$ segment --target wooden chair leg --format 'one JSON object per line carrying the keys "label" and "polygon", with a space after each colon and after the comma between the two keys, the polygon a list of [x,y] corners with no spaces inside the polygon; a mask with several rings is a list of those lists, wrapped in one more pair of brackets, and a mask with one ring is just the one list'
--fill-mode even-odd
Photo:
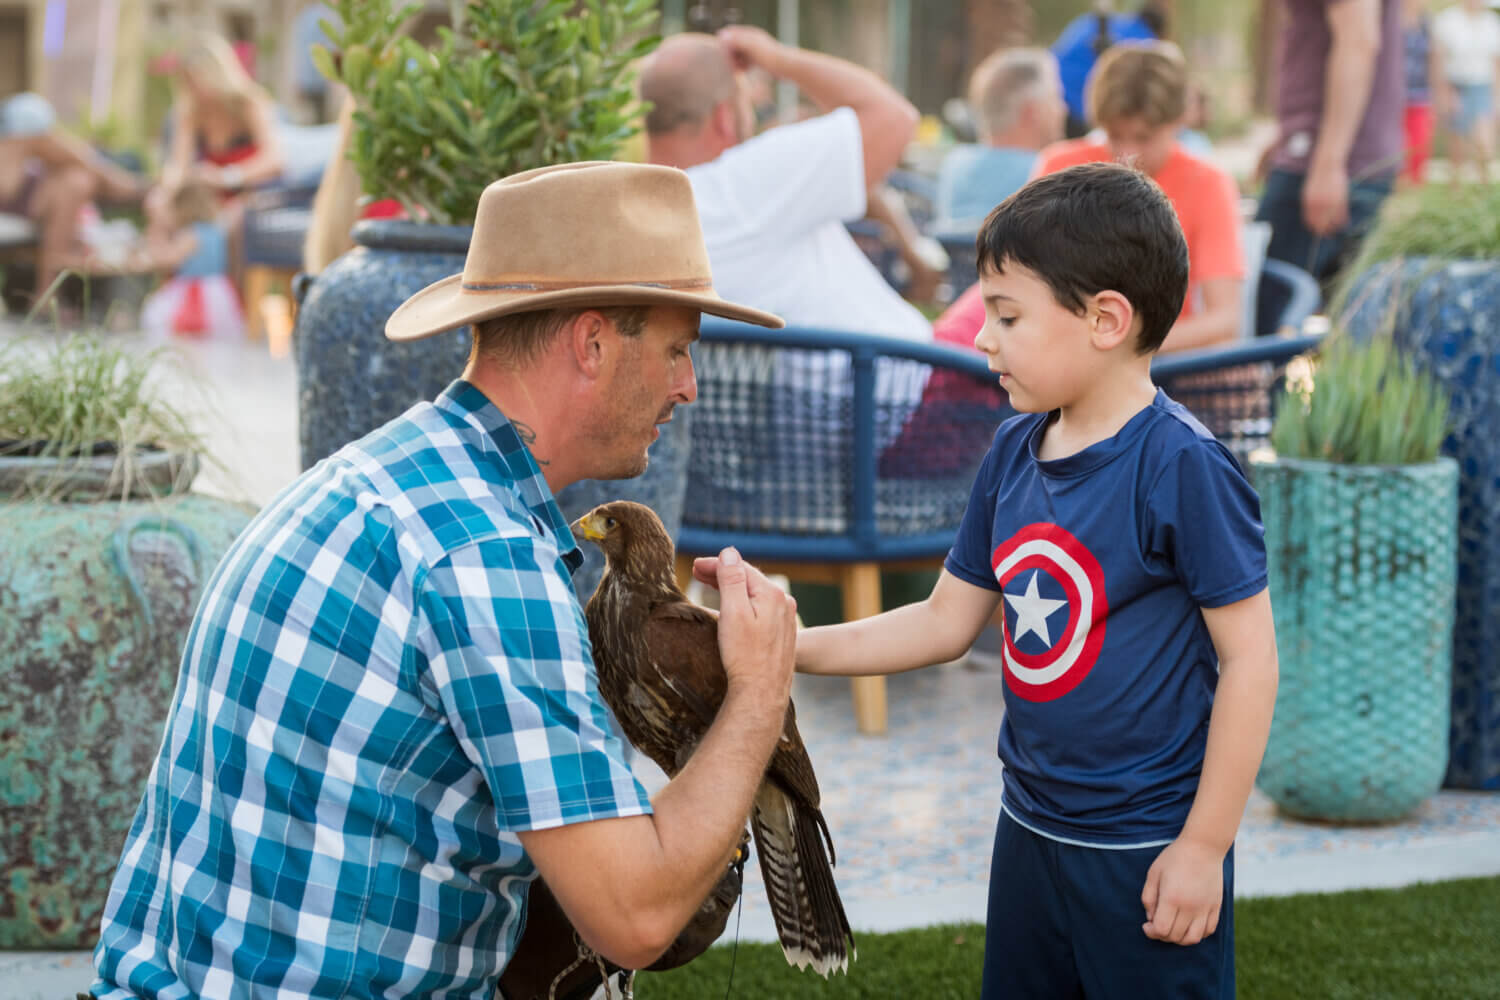
{"label": "wooden chair leg", "polygon": [[[842,590],[844,620],[851,621],[878,614],[882,610],[879,565],[871,563],[860,563],[849,566],[844,572]],[[852,678],[852,692],[856,724],[860,732],[869,735],[884,735],[887,729],[887,711],[886,682],[884,675]]]}
{"label": "wooden chair leg", "polygon": [[262,305],[264,299],[271,289],[273,272],[269,268],[258,265],[250,265],[245,269],[244,280],[244,306],[247,323],[247,333],[250,339],[257,340],[264,338],[265,329]]}

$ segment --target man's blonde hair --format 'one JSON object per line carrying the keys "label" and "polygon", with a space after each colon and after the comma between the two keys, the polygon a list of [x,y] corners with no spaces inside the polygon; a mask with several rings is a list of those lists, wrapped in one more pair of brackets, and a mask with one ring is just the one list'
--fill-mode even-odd
{"label": "man's blonde hair", "polygon": [[1049,88],[1054,88],[1057,71],[1055,58],[1048,50],[1040,48],[1010,48],[996,51],[984,59],[974,71],[970,78],[969,101],[975,114],[977,128],[981,137],[986,138],[1002,134],[1013,126],[1026,103],[1045,94]]}
{"label": "man's blonde hair", "polygon": [[1182,53],[1175,44],[1162,41],[1120,42],[1108,49],[1098,60],[1088,79],[1086,98],[1088,113],[1093,124],[1103,126],[1139,117],[1154,128],[1180,121],[1185,114],[1188,88],[1188,72]]}

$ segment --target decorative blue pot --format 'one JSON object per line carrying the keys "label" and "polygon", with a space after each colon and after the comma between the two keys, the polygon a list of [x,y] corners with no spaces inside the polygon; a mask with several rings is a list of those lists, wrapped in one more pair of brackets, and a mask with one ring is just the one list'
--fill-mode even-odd
{"label": "decorative blue pot", "polygon": [[[111,880],[158,748],[194,610],[213,568],[254,512],[240,504],[188,492],[127,501],[106,497],[88,502],[5,500],[13,481],[0,482],[0,691],[0,864],[6,883],[0,894],[0,949],[48,950],[93,948]],[[81,492],[91,491],[100,481],[86,470]],[[71,474],[64,495],[77,495]]]}
{"label": "decorative blue pot", "polygon": [[1448,754],[1457,474],[1452,458],[1411,466],[1363,466],[1252,455],[1249,472],[1261,499],[1280,673],[1273,724],[1256,784],[1279,806],[1293,815],[1339,822],[1387,821],[1407,814],[1441,787]]}
{"label": "decorative blue pot", "polygon": [[1500,791],[1500,261],[1449,261],[1418,257],[1380,265],[1359,276],[1352,289],[1343,321],[1350,332],[1363,337],[1393,325],[1396,340],[1426,369],[1436,374],[1452,395],[1453,430],[1444,444],[1444,453],[1457,459],[1460,468],[1457,589],[1452,668],[1452,714],[1447,785]]}
{"label": "decorative blue pot", "polygon": [[387,318],[409,296],[437,280],[462,271],[473,227],[432,225],[399,220],[369,220],[356,225],[352,234],[357,246],[337,259],[311,283],[299,310],[294,339],[297,368],[301,462],[304,469],[404,412],[415,403],[436,398],[463,371],[469,353],[471,334],[468,327],[409,343],[387,341],[384,331]]}
{"label": "decorative blue pot", "polygon": [[[352,231],[357,247],[337,259],[304,290],[295,335],[299,405],[301,460],[304,469],[404,412],[416,402],[433,399],[463,372],[470,350],[471,330],[467,328],[404,344],[388,341],[383,333],[387,318],[408,297],[434,281],[462,271],[473,227],[432,225],[396,220],[361,221]],[[675,540],[681,525],[690,441],[691,406],[678,407],[650,452],[650,465],[643,476],[621,481],[583,481],[563,490],[558,499],[564,513],[572,521],[598,504],[617,499],[631,499],[653,507]],[[585,544],[585,564],[573,580],[580,600],[587,601],[602,574],[603,557],[592,544]]]}

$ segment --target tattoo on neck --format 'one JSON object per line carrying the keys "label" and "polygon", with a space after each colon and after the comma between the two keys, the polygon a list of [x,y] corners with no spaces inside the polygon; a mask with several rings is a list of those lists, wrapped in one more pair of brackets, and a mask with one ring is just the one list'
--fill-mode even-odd
{"label": "tattoo on neck", "polygon": [[518,436],[532,454],[534,461],[540,466],[548,466],[550,462],[541,458],[535,451],[535,444],[537,436],[536,431],[526,424],[518,421],[511,421]]}

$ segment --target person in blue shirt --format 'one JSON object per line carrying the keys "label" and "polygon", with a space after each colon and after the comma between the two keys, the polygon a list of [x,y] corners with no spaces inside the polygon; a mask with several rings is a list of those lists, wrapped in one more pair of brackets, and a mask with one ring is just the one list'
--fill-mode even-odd
{"label": "person in blue shirt", "polygon": [[1096,0],[1094,10],[1074,18],[1061,32],[1051,48],[1058,61],[1064,97],[1068,110],[1066,133],[1067,138],[1079,138],[1089,130],[1085,98],[1086,82],[1097,58],[1112,45],[1122,41],[1161,39],[1166,37],[1166,15],[1162,5],[1147,1],[1137,13],[1114,13],[1111,0]]}
{"label": "person in blue shirt", "polygon": [[1055,58],[1046,49],[1014,48],[994,52],[977,67],[970,80],[969,104],[974,113],[980,143],[956,145],[943,159],[937,176],[936,219],[939,230],[975,232],[989,211],[1029,180],[1039,149],[1061,139],[1066,112]]}
{"label": "person in blue shirt", "polygon": [[[983,997],[1233,997],[1233,842],[1266,743],[1277,687],[1277,661],[1258,499],[1230,453],[1189,413],[1151,383],[1150,362],[1179,313],[1187,283],[1187,247],[1169,200],[1147,176],[1118,164],[1086,164],[1036,179],[994,210],[977,237],[986,320],[976,340],[1019,414],[998,427],[943,571],[928,599],[871,618],[799,632],[796,668],[809,674],[882,675],[961,657],[1002,604],[1005,702],[998,743],[1004,786],[992,859]],[[716,561],[697,561],[695,576],[711,579]]]}

